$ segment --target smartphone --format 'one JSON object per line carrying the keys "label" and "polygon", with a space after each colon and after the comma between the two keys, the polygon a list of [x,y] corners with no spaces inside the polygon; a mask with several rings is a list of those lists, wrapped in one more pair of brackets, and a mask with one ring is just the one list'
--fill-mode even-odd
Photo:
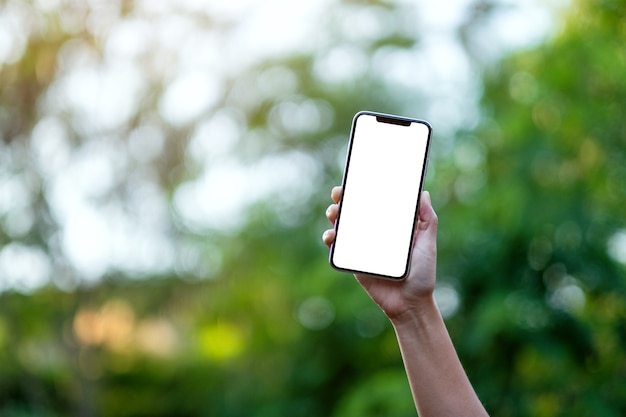
{"label": "smartphone", "polygon": [[336,236],[330,250],[330,263],[337,270],[368,275],[395,280],[405,279],[409,272],[414,230],[418,219],[418,206],[427,166],[429,146],[432,128],[428,123],[422,120],[366,111],[356,113],[353,119],[342,184],[343,194],[339,204],[339,211],[335,226]]}

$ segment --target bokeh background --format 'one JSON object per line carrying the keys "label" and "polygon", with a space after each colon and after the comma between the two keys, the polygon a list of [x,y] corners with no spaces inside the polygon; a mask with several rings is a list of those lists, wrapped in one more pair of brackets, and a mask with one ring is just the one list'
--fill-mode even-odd
{"label": "bokeh background", "polygon": [[449,0],[436,2],[399,0],[232,0],[1,0],[0,5],[0,413],[2,417],[111,416],[381,416],[396,417],[416,415],[391,325],[350,276],[331,271],[321,239],[331,186],[340,182],[351,117],[364,109],[424,118],[435,126],[428,183],[440,221],[437,301],[465,367],[485,407],[495,416],[626,416],[626,1],[620,0]]}

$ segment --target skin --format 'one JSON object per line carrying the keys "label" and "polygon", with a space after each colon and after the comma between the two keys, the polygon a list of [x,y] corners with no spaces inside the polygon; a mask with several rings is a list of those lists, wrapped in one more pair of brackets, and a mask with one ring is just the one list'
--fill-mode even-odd
{"label": "skin", "polygon": [[[390,281],[362,274],[355,274],[356,279],[376,304],[382,309],[393,325],[398,341],[416,407],[420,417],[443,417],[488,416],[487,412],[479,400],[460,362],[433,296],[436,281],[437,237],[438,219],[432,205],[429,193],[425,191],[421,194],[417,225],[414,234],[414,239],[410,273],[406,279],[401,281]],[[334,187],[331,192],[333,202],[326,211],[326,216],[333,225],[336,221],[342,192],[342,187]],[[325,230],[322,239],[329,248],[335,237],[334,229]]]}

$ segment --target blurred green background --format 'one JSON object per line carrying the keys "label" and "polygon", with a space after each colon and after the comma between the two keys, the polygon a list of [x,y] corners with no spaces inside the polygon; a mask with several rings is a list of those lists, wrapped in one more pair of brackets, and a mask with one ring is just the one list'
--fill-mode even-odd
{"label": "blurred green background", "polygon": [[433,2],[334,0],[291,2],[284,1],[6,0],[0,2],[0,411],[2,417],[105,416],[415,416],[415,411],[391,326],[350,276],[331,271],[321,239],[331,186],[339,183],[352,115],[366,109],[429,119],[435,128],[428,181],[440,222],[437,300],[467,372],[487,410],[494,416],[624,416],[626,405],[626,0],[528,1],[451,1]]}

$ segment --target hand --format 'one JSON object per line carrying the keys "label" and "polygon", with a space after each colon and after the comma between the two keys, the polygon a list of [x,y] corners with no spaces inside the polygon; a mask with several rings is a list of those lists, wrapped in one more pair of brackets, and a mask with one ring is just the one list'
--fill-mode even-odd
{"label": "hand", "polygon": [[[436,243],[438,221],[437,216],[433,209],[429,193],[425,191],[421,194],[417,224],[414,235],[410,274],[404,281],[392,281],[361,274],[354,275],[360,284],[391,320],[396,334],[415,403],[419,416],[488,416],[464,371],[433,297],[435,284],[437,248]],[[331,194],[334,203],[327,208],[326,215],[334,225],[338,214],[338,204],[342,194],[342,187],[333,187]],[[322,237],[326,245],[330,246],[335,238],[335,231],[329,228]],[[384,226],[384,218],[380,223]]]}
{"label": "hand", "polygon": [[[422,305],[432,302],[432,295],[435,287],[437,247],[436,243],[438,219],[432,205],[429,191],[423,191],[420,200],[417,225],[414,234],[413,248],[409,276],[403,281],[393,281],[374,277],[363,274],[355,274],[356,279],[392,322],[400,321],[406,312],[417,312]],[[338,206],[342,193],[342,187],[337,186],[332,189],[331,196],[334,203],[329,206],[326,212],[326,216],[333,225],[336,221],[338,213]],[[335,237],[334,228],[324,231],[323,238],[324,243],[330,247]]]}

